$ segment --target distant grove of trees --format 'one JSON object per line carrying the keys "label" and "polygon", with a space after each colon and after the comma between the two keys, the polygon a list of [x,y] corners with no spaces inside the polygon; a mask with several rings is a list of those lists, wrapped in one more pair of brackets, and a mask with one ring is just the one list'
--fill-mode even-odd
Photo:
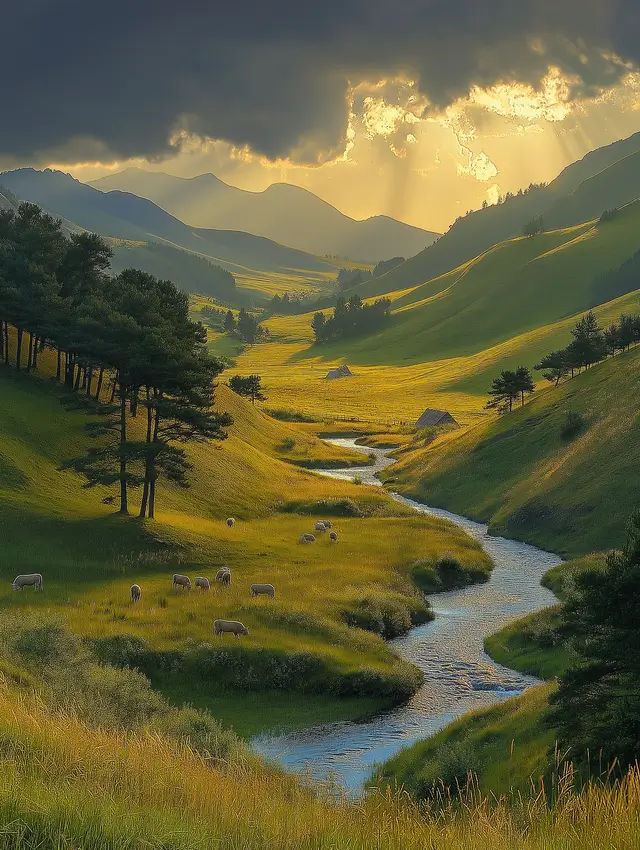
{"label": "distant grove of trees", "polygon": [[360,296],[354,294],[347,302],[343,296],[339,297],[332,315],[328,318],[321,312],[315,313],[311,323],[316,343],[324,343],[368,333],[378,330],[389,323],[391,302],[388,298],[379,299],[370,304],[364,304]]}
{"label": "distant grove of trees", "polygon": [[[605,329],[600,326],[594,313],[590,311],[579,320],[571,331],[572,339],[566,348],[551,352],[541,359],[533,368],[542,372],[544,378],[557,386],[564,377],[575,375],[610,356],[626,351],[633,345],[640,343],[640,315],[632,314],[622,314],[617,321]],[[523,406],[526,397],[535,391],[535,384],[530,370],[525,366],[521,366],[514,370],[503,370],[499,376],[493,380],[489,393],[490,399],[487,404],[487,408],[494,408],[501,412],[510,412],[518,399]]]}
{"label": "distant grove of trees", "polygon": [[[88,232],[66,236],[60,223],[33,204],[23,203],[15,210],[0,211],[0,348],[5,364],[10,365],[10,325],[15,329],[15,370],[37,370],[39,354],[47,348],[56,352],[56,378],[68,387],[67,403],[94,415],[88,431],[100,439],[84,456],[71,459],[64,465],[84,475],[88,485],[119,485],[120,513],[128,513],[128,488],[135,485],[143,488],[139,516],[154,517],[157,481],[162,475],[181,486],[188,486],[189,463],[183,444],[224,438],[232,417],[213,410],[213,380],[222,370],[221,362],[207,353],[205,328],[190,320],[188,297],[171,282],[134,269],[125,269],[113,278],[107,274],[112,249],[99,237]],[[130,429],[129,418],[138,416],[141,407],[144,424]]]}
{"label": "distant grove of trees", "polygon": [[240,310],[236,319],[232,311],[228,310],[224,319],[223,326],[225,333],[234,334],[248,344],[253,344],[267,335],[267,330],[261,326],[258,319],[242,307]]}
{"label": "distant grove of trees", "polygon": [[621,314],[617,322],[604,329],[599,326],[594,313],[591,311],[579,320],[571,332],[573,339],[566,348],[552,352],[545,356],[534,368],[543,372],[543,377],[557,385],[561,379],[570,374],[572,377],[583,369],[603,360],[608,356],[628,350],[630,346],[640,342],[640,315]]}
{"label": "distant grove of trees", "polygon": [[339,270],[337,278],[338,287],[342,291],[353,288],[359,284],[380,276],[390,271],[394,268],[406,261],[404,257],[395,257],[390,259],[379,261],[372,271],[364,269],[350,269],[344,268]]}

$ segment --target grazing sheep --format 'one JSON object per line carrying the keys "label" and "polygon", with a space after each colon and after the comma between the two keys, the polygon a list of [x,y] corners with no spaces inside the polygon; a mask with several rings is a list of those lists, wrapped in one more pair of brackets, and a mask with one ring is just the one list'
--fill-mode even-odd
{"label": "grazing sheep", "polygon": [[199,576],[195,578],[195,584],[196,588],[200,588],[204,591],[208,591],[210,588],[210,582],[208,578]]}
{"label": "grazing sheep", "polygon": [[266,595],[271,598],[275,598],[275,587],[271,584],[252,584],[250,590],[252,598],[259,595]]}
{"label": "grazing sheep", "polygon": [[223,586],[227,587],[230,585],[231,577],[231,572],[228,566],[223,568],[219,569],[215,577],[215,581],[223,584]]}
{"label": "grazing sheep", "polygon": [[233,633],[236,639],[241,635],[249,635],[248,629],[240,621],[218,620],[214,620],[214,635],[219,636],[228,633]]}
{"label": "grazing sheep", "polygon": [[140,601],[142,595],[140,586],[136,584],[133,584],[130,589],[131,597],[131,602],[135,603]]}
{"label": "grazing sheep", "polygon": [[329,537],[332,542],[337,542],[338,540],[338,536],[336,532],[332,531],[329,533]]}
{"label": "grazing sheep", "polygon": [[192,585],[190,580],[188,576],[178,574],[174,574],[172,578],[172,587],[174,588],[178,586],[182,587],[183,591],[185,588],[191,590]]}
{"label": "grazing sheep", "polygon": [[43,581],[42,574],[34,574],[18,575],[14,580],[12,586],[14,591],[20,590],[24,587],[29,586],[34,586],[36,589],[43,590]]}
{"label": "grazing sheep", "polygon": [[331,521],[327,520],[322,520],[323,523],[326,529],[332,529],[333,525]]}
{"label": "grazing sheep", "polygon": [[313,534],[305,533],[299,538],[299,542],[305,544],[312,543],[316,542],[316,538]]}
{"label": "grazing sheep", "polygon": [[230,517],[226,521],[226,523],[229,528],[233,528],[234,527],[236,522],[235,519]]}
{"label": "grazing sheep", "polygon": [[320,532],[324,532],[328,529],[323,521],[317,521],[315,524],[315,530]]}

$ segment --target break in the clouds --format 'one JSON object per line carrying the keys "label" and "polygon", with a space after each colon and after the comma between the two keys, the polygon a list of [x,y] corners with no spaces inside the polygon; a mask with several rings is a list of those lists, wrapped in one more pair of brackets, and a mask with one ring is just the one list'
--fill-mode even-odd
{"label": "break in the clouds", "polygon": [[5,10],[0,61],[1,92],[0,156],[35,160],[69,148],[79,155],[118,158],[167,156],[182,131],[247,147],[270,158],[287,157],[297,162],[320,163],[344,150],[349,119],[349,95],[360,82],[402,77],[414,81],[427,109],[443,108],[474,88],[516,81],[538,85],[553,65],[571,82],[573,99],[613,85],[640,57],[640,5],[637,0],[327,0],[320,4],[289,0],[221,2],[217,0],[22,0]]}

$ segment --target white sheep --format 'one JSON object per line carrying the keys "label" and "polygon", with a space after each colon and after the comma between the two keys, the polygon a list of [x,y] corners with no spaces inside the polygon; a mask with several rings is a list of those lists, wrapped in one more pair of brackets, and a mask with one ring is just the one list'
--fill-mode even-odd
{"label": "white sheep", "polygon": [[236,639],[241,635],[249,635],[248,629],[241,622],[218,619],[214,621],[214,635],[219,636],[228,633],[233,633]]}
{"label": "white sheep", "polygon": [[229,568],[225,566],[218,570],[215,577],[215,581],[222,583],[226,587],[230,586],[231,576],[231,572]]}
{"label": "white sheep", "polygon": [[130,589],[131,599],[132,603],[140,602],[142,594],[140,586],[136,584],[133,584]]}
{"label": "white sheep", "polygon": [[233,528],[235,526],[236,522],[234,518],[231,517],[226,520],[226,524],[229,528]]}
{"label": "white sheep", "polygon": [[178,586],[182,587],[183,591],[185,589],[191,590],[191,581],[188,576],[178,574],[174,574],[172,578],[172,587],[174,588]]}
{"label": "white sheep", "polygon": [[333,525],[331,521],[327,520],[322,520],[323,523],[326,529],[332,529]]}
{"label": "white sheep", "polygon": [[316,521],[315,526],[315,530],[319,532],[324,532],[328,529],[323,521]]}
{"label": "white sheep", "polygon": [[316,538],[313,534],[303,533],[299,539],[299,542],[303,544],[307,544],[316,542]]}
{"label": "white sheep", "polygon": [[210,583],[209,579],[205,577],[197,576],[194,582],[196,588],[200,588],[204,591],[208,591],[210,588]]}
{"label": "white sheep", "polygon": [[252,584],[250,590],[252,598],[259,595],[266,595],[271,598],[275,598],[275,587],[271,584]]}
{"label": "white sheep", "polygon": [[24,587],[29,586],[34,586],[36,589],[43,590],[43,578],[41,574],[36,573],[34,574],[30,574],[18,575],[14,580],[12,586],[14,591],[20,590]]}

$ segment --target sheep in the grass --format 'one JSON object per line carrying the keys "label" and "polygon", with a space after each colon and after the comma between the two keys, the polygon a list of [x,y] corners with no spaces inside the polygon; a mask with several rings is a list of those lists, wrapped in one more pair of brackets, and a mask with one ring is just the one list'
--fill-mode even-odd
{"label": "sheep in the grass", "polygon": [[313,534],[303,533],[299,539],[299,543],[307,544],[316,542],[316,538]]}
{"label": "sheep in the grass", "polygon": [[215,577],[215,581],[223,584],[223,586],[227,587],[230,585],[231,577],[231,572],[228,567],[224,567],[219,569]]}
{"label": "sheep in the grass", "polygon": [[333,542],[337,542],[338,540],[338,536],[336,532],[334,531],[330,531],[329,536],[330,540]]}
{"label": "sheep in the grass", "polygon": [[14,591],[20,590],[24,587],[29,586],[34,586],[36,589],[43,590],[43,578],[41,574],[35,573],[37,574],[30,574],[18,575],[14,580],[12,586]]}
{"label": "sheep in the grass", "polygon": [[195,584],[196,588],[200,588],[204,591],[208,591],[210,588],[210,582],[208,578],[199,576],[195,578]]}
{"label": "sheep in the grass", "polygon": [[223,620],[214,620],[214,635],[219,636],[228,633],[234,634],[236,639],[241,635],[249,635],[248,628],[238,621]]}
{"label": "sheep in the grass", "polygon": [[184,590],[185,589],[191,590],[191,581],[188,576],[178,574],[174,574],[172,578],[172,588],[180,587]]}
{"label": "sheep in the grass", "polygon": [[332,529],[333,525],[331,521],[329,520],[322,520],[323,523],[326,529]]}
{"label": "sheep in the grass", "polygon": [[254,597],[260,595],[266,595],[271,598],[275,598],[275,587],[271,584],[252,584],[250,590],[251,596]]}
{"label": "sheep in the grass", "polygon": [[142,594],[140,586],[136,584],[133,584],[130,589],[131,599],[132,603],[140,602]]}
{"label": "sheep in the grass", "polygon": [[315,530],[319,532],[324,532],[328,529],[323,521],[317,521],[315,524]]}
{"label": "sheep in the grass", "polygon": [[229,528],[233,528],[235,526],[236,522],[237,521],[233,518],[231,517],[226,520],[226,524]]}

